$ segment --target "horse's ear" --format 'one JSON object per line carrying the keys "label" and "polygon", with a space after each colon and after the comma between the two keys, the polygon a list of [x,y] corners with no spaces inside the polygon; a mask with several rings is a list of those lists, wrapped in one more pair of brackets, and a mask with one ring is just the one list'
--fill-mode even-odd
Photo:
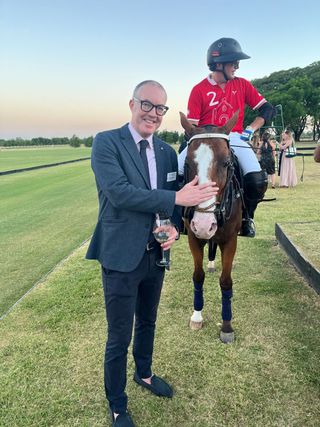
{"label": "horse's ear", "polygon": [[180,117],[180,121],[182,126],[188,135],[192,135],[192,132],[194,128],[190,123],[184,113],[180,112],[179,111]]}
{"label": "horse's ear", "polygon": [[223,127],[225,131],[226,134],[229,134],[234,127],[237,122],[239,114],[239,108],[234,115],[228,121]]}

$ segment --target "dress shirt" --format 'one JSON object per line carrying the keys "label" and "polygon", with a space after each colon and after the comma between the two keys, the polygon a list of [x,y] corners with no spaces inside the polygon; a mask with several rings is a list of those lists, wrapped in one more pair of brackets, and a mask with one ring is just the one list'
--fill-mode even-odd
{"label": "dress shirt", "polygon": [[154,149],[153,142],[153,135],[152,135],[147,138],[143,138],[135,129],[132,125],[133,124],[129,123],[128,127],[131,134],[136,144],[138,152],[139,150],[140,152],[139,142],[143,139],[147,140],[149,142],[149,146],[146,148],[146,152],[148,163],[150,179],[151,187],[153,189],[157,189],[157,177],[156,162]]}

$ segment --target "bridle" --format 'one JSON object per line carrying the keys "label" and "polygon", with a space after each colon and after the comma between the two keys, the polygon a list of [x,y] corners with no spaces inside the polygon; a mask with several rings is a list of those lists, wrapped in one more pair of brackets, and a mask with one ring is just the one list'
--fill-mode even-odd
{"label": "bridle", "polygon": [[[225,185],[219,201],[215,201],[208,206],[203,208],[196,206],[193,210],[200,213],[212,213],[216,216],[218,225],[222,226],[226,220],[230,218],[232,210],[230,206],[229,212],[227,214],[228,205],[230,205],[230,191],[231,186],[230,185],[231,181],[236,178],[235,177],[234,156],[232,150],[230,150],[229,139],[230,141],[229,135],[222,133],[204,133],[200,134],[196,134],[189,139],[188,144],[189,146],[195,139],[220,138],[226,140],[228,148],[229,149],[231,158],[230,159],[225,166],[226,166],[227,170],[227,177]],[[238,183],[238,190],[240,190],[240,187]],[[234,194],[231,194],[232,199]]]}

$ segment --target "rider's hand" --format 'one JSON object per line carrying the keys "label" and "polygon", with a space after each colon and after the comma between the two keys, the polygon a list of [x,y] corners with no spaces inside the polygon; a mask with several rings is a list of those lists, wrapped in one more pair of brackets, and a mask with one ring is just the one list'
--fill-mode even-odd
{"label": "rider's hand", "polygon": [[250,142],[252,138],[254,133],[254,129],[252,127],[248,126],[247,126],[245,130],[243,131],[241,136],[240,137],[241,140],[246,142],[248,143]]}

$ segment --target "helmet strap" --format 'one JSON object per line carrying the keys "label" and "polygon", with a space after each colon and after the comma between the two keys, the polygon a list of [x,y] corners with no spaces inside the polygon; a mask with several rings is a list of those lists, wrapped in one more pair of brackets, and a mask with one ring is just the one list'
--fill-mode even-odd
{"label": "helmet strap", "polygon": [[210,67],[210,70],[214,72],[220,72],[222,73],[224,77],[226,82],[228,82],[230,80],[227,75],[225,71],[225,65],[226,64],[222,63],[222,69],[217,69],[217,68],[215,64]]}
{"label": "helmet strap", "polygon": [[225,71],[225,63],[222,63],[222,70],[220,70],[223,74],[224,77],[227,83],[229,80],[230,80],[227,75]]}

